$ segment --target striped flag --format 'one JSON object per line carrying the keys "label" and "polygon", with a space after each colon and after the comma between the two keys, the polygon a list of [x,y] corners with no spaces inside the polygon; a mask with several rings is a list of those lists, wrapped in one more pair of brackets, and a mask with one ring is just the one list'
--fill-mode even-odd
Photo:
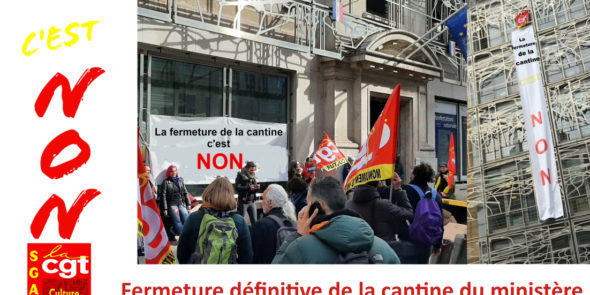
{"label": "striped flag", "polygon": [[147,264],[176,264],[176,259],[173,253],[166,233],[160,215],[148,178],[138,142],[138,233],[143,237],[145,252],[145,260]]}
{"label": "striped flag", "polygon": [[449,54],[454,57],[455,55],[456,57],[456,43],[453,41],[449,41]]}
{"label": "striped flag", "polygon": [[343,21],[344,19],[344,10],[343,5],[341,2],[337,1],[333,1],[333,19],[337,21]]}

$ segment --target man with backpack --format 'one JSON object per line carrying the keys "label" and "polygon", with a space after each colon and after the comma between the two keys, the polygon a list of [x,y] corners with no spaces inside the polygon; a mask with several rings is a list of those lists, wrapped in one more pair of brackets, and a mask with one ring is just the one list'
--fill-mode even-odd
{"label": "man with backpack", "polygon": [[403,253],[403,257],[411,257],[407,263],[427,264],[431,254],[439,255],[442,245],[443,228],[442,208],[443,204],[440,195],[437,194],[436,190],[428,186],[428,182],[432,182],[435,173],[431,166],[425,162],[415,166],[412,172],[410,184],[402,186],[414,210],[414,219],[411,223],[409,229],[409,235],[414,245],[414,249],[403,249],[413,253]]}
{"label": "man with backpack", "polygon": [[308,205],[301,210],[298,216],[297,230],[298,234],[289,236],[280,248],[272,262],[276,264],[371,264],[399,264],[399,260],[396,254],[386,242],[374,235],[371,227],[352,210],[345,209],[346,198],[341,184],[336,178],[326,177],[312,182],[308,195]]}
{"label": "man with backpack", "polygon": [[258,264],[270,264],[275,255],[277,250],[288,235],[295,234],[297,230],[296,225],[297,224],[294,206],[289,200],[288,196],[284,188],[276,184],[271,184],[264,192],[262,196],[262,206],[265,217],[254,224],[251,230],[251,235],[254,254],[253,263]]}

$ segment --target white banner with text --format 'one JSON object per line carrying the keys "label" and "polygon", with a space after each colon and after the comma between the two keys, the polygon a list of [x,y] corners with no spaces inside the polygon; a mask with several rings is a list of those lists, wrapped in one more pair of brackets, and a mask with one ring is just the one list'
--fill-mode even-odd
{"label": "white banner with text", "polygon": [[512,32],[512,46],[514,54],[524,117],[528,143],[535,196],[540,220],[563,217],[563,210],[560,189],[558,182],[556,162],[551,134],[551,130],[545,98],[534,31],[532,25],[521,29],[517,29]]}
{"label": "white banner with text", "polygon": [[238,171],[249,161],[255,162],[258,168],[256,175],[258,182],[287,181],[288,152],[287,147],[287,125],[280,123],[259,122],[241,119],[224,117],[189,118],[155,115],[150,115],[150,136],[149,151],[153,174],[159,184],[164,178],[166,169],[171,165],[176,165],[180,176],[184,178],[186,184],[208,184],[218,176],[228,177],[234,183]]}

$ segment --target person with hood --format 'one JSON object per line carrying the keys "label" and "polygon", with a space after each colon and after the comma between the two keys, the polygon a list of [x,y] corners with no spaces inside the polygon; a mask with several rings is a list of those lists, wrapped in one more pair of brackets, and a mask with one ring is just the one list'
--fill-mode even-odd
{"label": "person with hood", "polygon": [[[403,235],[407,240],[408,230],[407,221],[411,222],[413,219],[413,210],[407,197],[403,195],[394,202],[388,200],[382,199],[377,189],[379,181],[374,181],[357,187],[354,193],[353,198],[346,203],[346,208],[350,209],[358,213],[372,228],[376,236],[388,242],[396,241]],[[396,173],[396,178],[399,182],[393,181],[401,186],[401,181]]]}
{"label": "person with hood", "polygon": [[352,254],[365,255],[364,263],[393,264],[398,264],[399,260],[396,254],[386,242],[374,235],[371,227],[354,212],[345,208],[346,197],[341,184],[338,180],[332,177],[327,177],[315,181],[311,184],[308,195],[308,206],[301,210],[298,217],[297,234],[290,235],[281,246],[273,260],[273,264],[322,264],[341,263]]}
{"label": "person with hood", "polygon": [[262,198],[262,206],[265,217],[258,221],[251,227],[251,235],[254,254],[253,264],[270,264],[276,253],[277,249],[277,232],[281,226],[294,226],[297,224],[294,205],[290,202],[287,194],[283,187],[277,184],[271,184],[264,192]]}
{"label": "person with hood", "polygon": [[238,196],[237,212],[245,217],[247,211],[249,218],[251,226],[257,221],[257,213],[255,204],[256,194],[259,190],[260,186],[257,181],[255,174],[257,168],[255,163],[251,161],[247,161],[246,164],[237,175],[235,182],[236,189]]}
{"label": "person with hood", "polygon": [[188,218],[191,207],[191,203],[188,196],[188,192],[184,184],[183,178],[178,176],[177,167],[173,165],[168,167],[166,174],[166,178],[162,184],[161,195],[161,206],[165,217],[171,216],[176,233],[180,234],[183,229],[183,225]]}

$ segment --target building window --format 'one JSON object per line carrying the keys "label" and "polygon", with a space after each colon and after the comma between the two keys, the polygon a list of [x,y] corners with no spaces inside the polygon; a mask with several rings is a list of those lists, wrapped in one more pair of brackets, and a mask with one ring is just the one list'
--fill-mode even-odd
{"label": "building window", "polygon": [[287,123],[287,99],[288,95],[287,88],[287,77],[232,70],[231,111],[231,116],[233,117],[257,121],[283,123]]}
{"label": "building window", "polygon": [[562,168],[561,172],[563,175],[564,182],[559,184],[565,192],[564,197],[567,201],[570,215],[574,217],[586,215],[590,212],[590,201],[589,197],[590,191],[590,182],[588,182],[590,175],[590,156],[588,152],[590,148],[590,142],[587,141],[581,144],[560,148],[559,155],[561,160]]}
{"label": "building window", "polygon": [[582,78],[571,80],[566,83],[550,87],[547,92],[551,106],[551,110],[553,114],[556,128],[556,136],[558,143],[574,140],[584,137],[590,136],[590,110],[588,106],[590,103],[590,77],[587,76]]}
{"label": "building window", "polygon": [[366,1],[366,6],[367,12],[383,17],[387,17],[387,7],[386,0],[370,0]]}
{"label": "building window", "polygon": [[223,69],[219,68],[171,60],[153,57],[151,67],[151,114],[190,117],[214,117],[223,115]]}
{"label": "building window", "polygon": [[590,71],[590,57],[584,54],[590,53],[590,49],[587,43],[581,40],[587,40],[590,36],[590,31],[585,21],[576,24],[567,26],[547,32],[539,36],[539,43],[541,46],[541,52],[545,67],[545,73],[546,81],[550,83],[581,74],[581,73]]}

